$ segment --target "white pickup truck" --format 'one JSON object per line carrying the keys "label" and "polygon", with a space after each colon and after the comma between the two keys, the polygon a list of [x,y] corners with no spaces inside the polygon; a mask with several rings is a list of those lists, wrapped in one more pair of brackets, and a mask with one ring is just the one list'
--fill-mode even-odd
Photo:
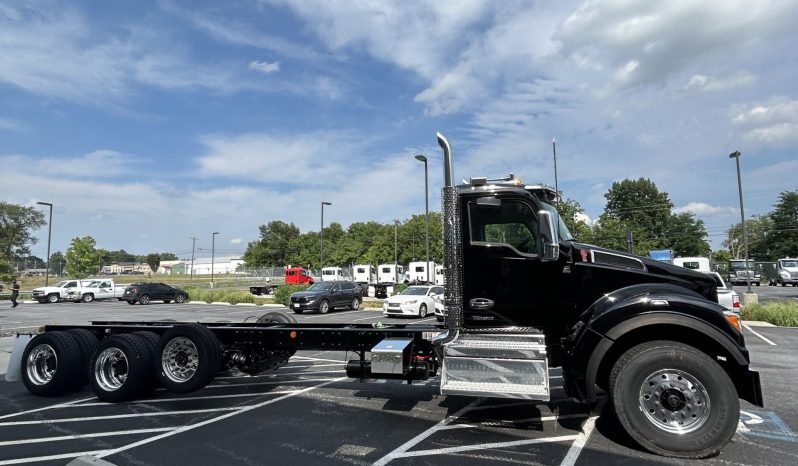
{"label": "white pickup truck", "polygon": [[32,298],[40,303],[56,303],[63,300],[67,300],[75,302],[90,302],[96,299],[120,299],[124,292],[125,286],[116,287],[113,280],[105,279],[85,279],[83,280],[66,280],[59,282],[52,286],[36,288],[32,290]]}

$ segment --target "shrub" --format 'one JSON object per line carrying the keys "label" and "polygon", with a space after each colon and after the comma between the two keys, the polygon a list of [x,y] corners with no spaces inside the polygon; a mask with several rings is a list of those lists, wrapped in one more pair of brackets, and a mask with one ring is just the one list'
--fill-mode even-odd
{"label": "shrub", "polygon": [[245,291],[226,289],[228,290],[218,289],[214,290],[205,288],[195,287],[187,287],[183,288],[188,294],[191,301],[200,301],[208,303],[215,302],[226,302],[231,304],[244,303],[254,303],[258,302],[252,295]]}
{"label": "shrub", "polygon": [[281,285],[276,288],[274,295],[274,301],[285,306],[289,306],[289,301],[290,297],[294,292],[303,291],[307,289],[310,285]]}
{"label": "shrub", "polygon": [[781,302],[762,304],[756,304],[744,306],[742,312],[742,319],[747,320],[764,321],[778,326],[793,327],[798,327],[798,302],[790,301],[783,301]]}

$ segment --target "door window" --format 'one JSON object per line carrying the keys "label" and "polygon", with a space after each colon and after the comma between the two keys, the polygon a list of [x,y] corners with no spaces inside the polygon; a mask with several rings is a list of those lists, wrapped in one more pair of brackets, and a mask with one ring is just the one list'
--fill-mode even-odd
{"label": "door window", "polygon": [[471,243],[477,245],[506,245],[525,255],[536,255],[538,251],[537,238],[537,220],[528,204],[519,201],[505,200],[498,206],[478,206],[476,202],[469,202],[469,215],[471,234]]}

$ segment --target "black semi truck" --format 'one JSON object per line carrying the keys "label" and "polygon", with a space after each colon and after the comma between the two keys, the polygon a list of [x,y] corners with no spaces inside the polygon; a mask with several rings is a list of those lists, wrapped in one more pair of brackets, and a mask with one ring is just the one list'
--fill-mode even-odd
{"label": "black semi truck", "polygon": [[412,382],[439,375],[441,394],[515,398],[546,402],[550,397],[548,366],[562,366],[566,393],[583,402],[596,402],[600,389],[608,395],[614,413],[630,436],[650,451],[667,456],[697,458],[716,454],[730,440],[738,425],[740,398],[762,407],[763,401],[758,372],[751,370],[738,316],[719,306],[713,278],[684,268],[575,242],[553,206],[557,195],[550,187],[524,185],[514,176],[498,179],[474,178],[460,186],[453,185],[451,149],[446,137],[437,134],[444,158],[444,186],[442,196],[444,226],[445,322],[443,326],[330,324],[297,323],[290,315],[274,311],[251,323],[131,322],[96,321],[89,325],[48,325],[16,355],[22,381],[33,395],[53,396],[90,384],[99,399],[116,403],[141,396],[157,384],[175,393],[188,393],[205,387],[220,370],[234,369],[251,374],[277,369],[299,349],[352,351],[357,356],[346,364],[347,375],[356,379],[391,378]]}

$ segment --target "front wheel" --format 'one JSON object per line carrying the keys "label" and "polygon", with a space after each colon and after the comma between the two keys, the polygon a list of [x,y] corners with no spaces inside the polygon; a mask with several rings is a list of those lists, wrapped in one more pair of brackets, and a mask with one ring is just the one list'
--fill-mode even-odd
{"label": "front wheel", "polygon": [[58,294],[51,294],[47,296],[47,302],[50,303],[56,303],[58,302],[60,298]]}
{"label": "front wheel", "polygon": [[174,299],[175,303],[181,304],[185,302],[186,300],[186,295],[181,293],[177,293],[179,294],[176,294]]}
{"label": "front wheel", "polygon": [[328,301],[326,300],[322,300],[319,305],[319,313],[321,314],[325,314],[329,312],[329,310],[330,306]]}
{"label": "front wheel", "polygon": [[139,300],[139,303],[143,305],[148,305],[150,302],[150,297],[147,295],[142,295]]}
{"label": "front wheel", "polygon": [[638,345],[625,352],[618,360],[612,370],[609,380],[609,390],[615,412],[620,422],[630,436],[639,444],[650,451],[661,455],[683,458],[704,458],[718,453],[735,433],[739,419],[739,401],[733,382],[717,362],[697,349],[682,343],[670,341],[655,341]]}
{"label": "front wheel", "polygon": [[419,308],[419,317],[422,318],[426,317],[428,312],[427,307],[425,303],[422,303]]}
{"label": "front wheel", "polygon": [[355,296],[352,300],[351,304],[350,306],[351,310],[358,310],[360,306],[360,298],[356,297]]}

